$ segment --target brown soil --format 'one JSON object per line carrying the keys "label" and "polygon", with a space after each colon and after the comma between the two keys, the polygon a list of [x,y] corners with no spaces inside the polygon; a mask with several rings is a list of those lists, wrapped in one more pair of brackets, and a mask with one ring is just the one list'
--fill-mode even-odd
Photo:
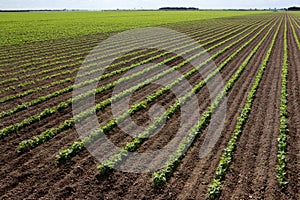
{"label": "brown soil", "polygon": [[[300,83],[300,72],[299,68],[300,64],[300,51],[297,46],[294,37],[293,37],[291,28],[289,25],[288,34],[288,57],[289,67],[288,84],[287,82],[288,90],[288,115],[289,113],[288,122],[288,126],[289,130],[288,137],[287,172],[288,180],[289,184],[286,192],[291,195],[295,200],[300,198],[300,144]],[[297,34],[299,39],[300,31],[298,28]],[[299,19],[298,22],[299,25]]]}
{"label": "brown soil", "polygon": [[[227,99],[227,109],[225,125],[220,138],[216,145],[206,158],[199,159],[199,150],[207,132],[207,129],[196,139],[164,188],[156,189],[152,186],[151,173],[138,174],[115,171],[104,177],[99,175],[96,167],[99,163],[86,149],[69,161],[56,166],[53,162],[58,151],[64,149],[77,140],[78,136],[75,129],[70,129],[59,134],[52,139],[27,153],[20,155],[16,155],[16,146],[22,141],[58,125],[73,116],[71,108],[66,109],[29,126],[0,140],[0,161],[1,165],[0,180],[0,199],[152,199],[207,199],[207,187],[214,177],[215,170],[222,152],[226,146],[235,127],[236,120],[246,100],[246,96],[253,82],[261,63],[265,56],[276,29],[274,29],[259,49],[229,93]],[[223,182],[221,199],[300,199],[299,159],[300,145],[299,131],[300,127],[299,115],[300,93],[300,72],[298,68],[300,64],[300,52],[295,43],[290,27],[288,31],[289,61],[288,94],[289,121],[288,156],[288,178],[289,184],[286,191],[280,191],[277,184],[275,168],[277,160],[277,141],[279,125],[279,113],[281,81],[281,68],[283,57],[283,26],[282,26],[267,68],[261,82],[252,106],[252,110],[243,132],[238,141],[233,160]],[[145,152],[159,149],[167,144],[175,135],[178,129],[182,114],[178,111],[165,125],[161,131],[139,147],[138,152]],[[0,128],[4,127],[40,112],[47,107],[51,107],[71,97],[71,93],[67,93],[44,103],[0,120]],[[263,37],[267,29],[235,57],[220,73],[225,81],[229,80],[251,51]],[[148,113],[150,107],[156,104],[163,105],[166,110],[176,99],[174,93],[168,92],[149,105],[146,109],[133,115],[132,119],[141,126],[147,126],[150,120]],[[229,24],[236,20],[244,20],[248,24],[269,20],[275,16],[281,19],[284,14],[272,14],[261,17],[251,17],[215,20],[215,26],[220,28]],[[17,100],[1,104],[1,111],[14,107],[20,100],[26,101],[65,87],[71,83],[50,88],[38,94],[33,94]],[[118,146],[122,146],[133,138],[116,127],[107,136]],[[134,103],[142,100],[161,86],[152,84],[133,94],[129,102]],[[201,114],[211,102],[207,88],[205,86],[197,95]],[[250,39],[254,33],[214,60],[218,66],[236,50],[236,49]],[[100,124],[104,124],[113,117],[110,106],[96,114]],[[194,86],[203,78],[199,72],[187,79]],[[204,28],[209,24],[198,25],[194,23],[186,25],[190,32],[195,32],[200,27]],[[110,97],[113,90],[95,96],[98,102]],[[100,82],[103,85],[120,78],[122,74]],[[184,74],[191,69],[192,65],[186,65],[179,71]],[[229,42],[208,53],[212,54],[230,44]],[[26,52],[19,50],[17,46],[11,46],[11,52]],[[201,72],[206,75],[209,71],[209,66],[205,66]],[[87,44],[92,44],[93,39],[81,38]],[[75,40],[69,40],[70,45],[81,45]],[[183,60],[178,59],[168,65],[173,66]],[[47,42],[39,47],[48,49]],[[58,41],[52,45],[60,46],[62,41]],[[41,84],[47,84],[54,80],[50,79]],[[14,60],[22,63],[21,57]],[[35,84],[25,89],[35,88]],[[177,24],[179,30],[185,30]],[[63,76],[70,77],[75,74]],[[296,33],[300,35],[298,28]],[[213,84],[215,79],[210,80]],[[46,52],[41,49],[41,53]]]}

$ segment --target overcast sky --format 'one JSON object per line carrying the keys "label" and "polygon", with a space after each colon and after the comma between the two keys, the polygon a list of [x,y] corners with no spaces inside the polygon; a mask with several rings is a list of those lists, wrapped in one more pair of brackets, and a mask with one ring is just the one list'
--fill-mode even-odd
{"label": "overcast sky", "polygon": [[169,6],[197,7],[199,8],[206,9],[239,8],[280,8],[292,6],[300,6],[300,0],[0,0],[0,9],[4,10],[5,9],[65,9],[63,8],[72,9],[91,9],[95,10],[110,9],[156,9],[160,7]]}

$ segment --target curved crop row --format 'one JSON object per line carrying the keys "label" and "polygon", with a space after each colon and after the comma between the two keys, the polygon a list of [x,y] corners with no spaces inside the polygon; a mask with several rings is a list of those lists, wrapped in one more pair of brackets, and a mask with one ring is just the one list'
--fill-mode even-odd
{"label": "curved crop row", "polygon": [[[65,40],[59,40],[59,43],[54,45],[58,46],[59,48],[63,48],[65,46],[70,46],[71,48],[74,46],[70,45],[66,45],[64,41]],[[52,49],[52,45],[48,45],[48,43],[44,44],[41,45],[45,45],[43,47],[44,50],[45,48],[46,52],[48,52]],[[216,25],[212,26],[211,25],[211,20],[210,22],[203,21],[202,24],[207,24],[206,26],[203,26],[207,29],[206,27],[217,27],[215,26]],[[16,47],[12,46],[11,48],[12,50],[15,49],[19,50],[19,47]],[[29,47],[29,52],[35,53],[35,49],[31,50]],[[19,51],[12,55],[14,56],[17,55],[18,55],[21,53],[19,52]],[[217,23],[218,27],[220,25],[222,25],[223,27],[224,23]],[[176,28],[176,24],[171,25],[172,30],[175,26]],[[0,57],[0,59],[6,58],[6,56],[2,56],[4,57]],[[232,23],[230,24],[231,26],[236,24],[237,23]],[[30,46],[32,46],[36,45],[36,43],[32,43],[34,44]],[[185,27],[185,31],[188,28],[190,27]],[[97,36],[93,36],[92,38],[96,37]],[[210,26],[208,26],[208,25],[209,22],[210,24],[209,24]],[[25,52],[28,53],[28,51]],[[85,39],[87,38],[82,38]],[[244,20],[243,22],[245,22]],[[201,28],[203,28],[202,26]],[[90,40],[89,38],[88,40]],[[82,41],[81,39],[80,41]],[[61,41],[63,42],[60,42]]]}
{"label": "curved crop row", "polygon": [[[19,106],[12,110],[4,112],[0,116],[1,117],[7,116],[13,113],[18,111],[18,109],[25,109],[29,106],[39,103],[38,100],[40,99],[45,101],[46,99],[51,97],[51,95],[57,95],[62,92],[65,92],[72,89],[70,88],[66,88],[64,89],[59,91],[43,97],[31,102],[27,103],[25,103]],[[0,135],[4,136],[21,128],[20,124],[23,124],[23,122],[16,124],[5,128],[0,131]],[[65,102],[60,103],[56,108],[50,110],[57,110],[57,111],[65,108],[71,105],[72,101],[71,99],[70,99]],[[107,86],[99,88],[96,90],[96,94],[112,88],[113,86],[114,88],[114,84],[108,84]],[[151,61],[152,58],[151,58],[134,65],[131,65],[129,68],[130,68],[144,64]],[[94,91],[92,91],[86,95],[82,95],[77,98],[77,100],[84,98],[89,95],[93,94]],[[98,81],[99,79],[98,80],[94,80],[88,81],[77,86],[80,87],[84,85],[92,83],[94,81]],[[175,56],[171,58],[164,61],[161,64],[169,62],[177,57],[178,56]],[[103,79],[108,77],[111,74],[107,74],[101,77],[103,78]],[[129,67],[118,70],[121,72],[122,71],[128,70],[128,68]],[[40,114],[37,115],[29,118],[39,118]],[[18,126],[18,129],[13,128]],[[23,121],[27,121],[28,118]],[[28,122],[24,124],[28,125]],[[117,72],[112,72],[115,73]]]}
{"label": "curved crop row", "polygon": [[20,52],[14,53],[5,54],[5,58],[0,58],[1,62],[0,64],[1,68],[6,68],[12,65],[15,67],[10,68],[11,71],[14,70],[22,68],[31,66],[33,64],[31,63],[42,64],[46,61],[45,59],[49,60],[49,58],[54,58],[50,60],[52,61],[56,61],[61,59],[68,58],[70,54],[72,55],[80,50],[80,51],[84,50],[88,51],[91,47],[88,46],[93,44],[97,42],[97,40],[92,40],[88,42],[83,41],[75,45],[76,44],[69,45],[67,44],[59,49],[60,50],[55,50],[57,54],[53,55],[53,51],[52,46],[49,48],[43,49],[41,50],[39,46],[39,52],[35,52],[38,50],[36,49],[30,51],[26,51],[26,54],[31,54],[29,55],[22,55],[20,58]]}
{"label": "curved crop row", "polygon": [[264,73],[269,61],[270,56],[274,47],[275,42],[282,23],[280,23],[274,35],[269,48],[265,57],[257,74],[249,92],[248,91],[247,100],[237,120],[236,126],[234,130],[230,140],[224,152],[221,156],[218,166],[216,170],[216,177],[208,187],[208,197],[211,199],[215,199],[220,195],[221,191],[221,183],[224,178],[232,160],[235,148],[236,148],[236,143],[243,131],[244,126],[248,118],[251,111],[252,104],[255,98],[256,93]]}
{"label": "curved crop row", "polygon": [[[26,96],[26,95],[41,91],[42,90],[47,89],[54,86],[65,83],[66,82],[73,81],[77,78],[75,77],[71,78],[68,78],[54,82],[50,83],[50,84],[25,91],[21,93],[9,96],[4,97],[0,99],[0,103],[1,103],[18,98]],[[150,56],[155,53],[159,51],[157,49],[156,51],[150,52],[146,54],[142,54],[130,59],[116,63],[115,63],[104,68],[89,71],[83,74],[80,74],[78,77],[86,76],[94,73],[97,71],[115,67],[121,65],[126,64],[146,56]],[[73,70],[67,70],[60,73],[51,75],[41,78],[39,78],[34,81],[26,82],[22,84],[19,84],[18,87],[23,87],[28,85],[35,84],[38,82],[48,79],[71,73],[77,72],[80,68],[77,68]],[[170,46],[168,47],[176,47],[177,45],[178,44],[174,44]],[[169,45],[175,42],[170,42],[170,44],[166,43],[163,44],[165,45]],[[144,51],[146,50],[141,50]]]}
{"label": "curved crop row", "polygon": [[[65,120],[73,123],[77,121],[81,121],[85,119],[89,116],[98,111],[103,109],[112,103],[117,101],[131,93],[166,75],[170,73],[175,70],[177,70],[186,64],[189,61],[185,61],[180,64],[152,78],[145,81],[138,85],[127,90],[122,93],[117,94],[110,98],[105,100],[98,104],[93,108],[87,110],[76,116],[73,119]],[[169,87],[173,87],[181,81],[177,80],[168,87],[163,88],[162,88],[157,91],[152,95],[149,96],[145,101],[135,104],[130,111],[126,114],[120,116],[118,120],[124,120],[125,118],[143,108],[163,94],[170,89]],[[52,133],[54,130],[56,134],[49,134],[48,130],[43,133],[39,136],[33,138],[33,139],[24,141],[19,145],[18,152],[22,152],[28,149],[33,148],[51,138],[60,132],[61,128],[58,128],[59,131],[55,131],[57,129],[52,129]],[[104,127],[105,130],[111,129],[115,125],[117,120],[112,120],[109,124]],[[185,75],[190,76],[198,70],[194,69]],[[202,51],[198,54],[189,59],[193,59],[206,52]],[[62,154],[61,154],[61,158],[66,158],[70,155]],[[217,48],[215,47],[220,45],[215,45],[209,49]],[[116,82],[120,83],[120,80]],[[125,81],[129,79],[124,79]],[[59,127],[63,125],[62,123]],[[218,56],[221,53],[219,52]],[[237,43],[238,41],[234,42]],[[244,32],[240,33],[241,34]],[[71,151],[74,152],[76,151]]]}
{"label": "curved crop row", "polygon": [[[51,62],[55,62],[58,60],[67,59],[70,57],[80,56],[84,56],[85,53],[83,53],[91,48],[89,47],[82,46],[86,48],[83,49],[79,47],[73,48],[75,47],[70,47],[71,51],[67,51],[70,49],[66,49],[64,48],[58,52],[56,53],[64,52],[68,52],[68,54],[69,56],[64,55],[57,57],[57,53],[54,59],[50,60]],[[231,30],[233,27],[228,25],[221,28],[214,28],[213,30],[209,29],[203,32],[201,32],[203,36],[203,34],[208,34],[212,32],[219,32],[220,30],[223,32],[225,27],[226,28],[231,27]],[[130,48],[135,47],[135,39],[129,39],[130,44],[125,47],[124,49],[125,51],[124,52],[130,51]],[[25,64],[13,68],[11,69],[15,69],[24,67],[28,67],[33,63],[25,63]],[[49,60],[44,57],[40,57],[35,59],[32,61],[36,61],[40,60],[45,61],[46,59],[47,63]],[[106,53],[106,55],[110,55],[112,53],[116,53],[112,50],[104,53]],[[107,49],[114,49],[114,47],[110,45]],[[198,35],[199,33],[199,29],[198,31],[193,34],[194,35]],[[78,50],[82,51],[80,52],[85,51],[82,53],[78,53],[77,54]],[[117,40],[116,43],[116,47],[117,47],[119,43]],[[21,58],[23,59],[22,60],[27,59],[26,56]],[[28,59],[32,59],[31,56],[28,56]],[[190,31],[185,30],[185,33],[187,33]],[[105,48],[101,50],[103,51],[107,50]],[[15,72],[18,73],[22,73],[20,72]],[[74,53],[75,51],[75,55]]]}
{"label": "curved crop row", "polygon": [[[22,56],[22,61],[26,60],[30,60],[31,62],[29,63],[25,63],[12,68],[13,69],[17,69],[30,66],[32,62],[37,63],[39,62],[37,61],[47,61],[48,55],[51,55],[49,56],[54,58],[49,61],[54,62],[58,60],[65,59],[69,57],[76,56],[85,55],[82,52],[90,51],[91,47],[87,45],[91,43],[90,42],[86,44],[81,42],[75,46],[73,44],[69,45],[65,45],[58,50],[54,56],[51,52],[53,51],[52,46],[48,48],[43,49],[43,51],[38,53],[34,51],[32,53],[33,55]],[[133,43],[136,41],[133,39],[127,39]],[[32,56],[37,54],[39,57],[32,58]],[[95,42],[97,42],[96,44],[100,42],[96,40]],[[16,65],[19,63],[14,63],[12,64]],[[109,49],[110,47],[111,46],[106,47]],[[105,48],[102,50],[106,50]],[[118,45],[114,46],[117,47],[117,46]],[[12,61],[9,62],[12,63]]]}
{"label": "curved crop row", "polygon": [[[107,74],[105,74],[97,78],[90,80],[85,81],[78,84],[69,86],[63,89],[56,91],[52,93],[38,98],[29,102],[26,102],[15,107],[14,108],[7,111],[3,111],[0,115],[0,119],[13,114],[22,110],[28,109],[30,107],[37,105],[50,99],[66,93],[78,88],[106,79],[118,74],[122,73],[134,68],[152,61],[161,57],[165,55],[169,54],[169,52],[165,52],[160,54],[142,61],[136,64],[133,64],[127,67],[113,71]],[[106,90],[113,88],[113,84],[108,84],[109,87],[105,87],[107,88]],[[168,63],[172,59],[167,59]],[[174,59],[178,56],[174,56],[172,58]],[[100,68],[103,70],[106,68]],[[187,45],[188,46],[192,44]],[[107,66],[110,67],[112,66]]]}
{"label": "curved crop row", "polygon": [[[72,54],[69,56],[63,56],[62,58],[63,60],[62,61],[58,61],[55,59],[57,61],[52,61],[49,63],[44,64],[39,66],[34,67],[16,71],[14,72],[7,73],[0,75],[0,77],[15,75],[22,74],[44,68],[54,65],[63,64],[65,64],[65,66],[69,66],[67,64],[71,62],[78,61],[79,61],[77,64],[80,64],[80,61],[81,61],[86,57],[85,52],[81,53],[78,53]],[[120,53],[118,52],[116,53],[113,49],[115,48],[112,46],[108,49],[111,49],[112,53],[105,52],[105,49],[101,49],[101,52],[97,52],[95,55],[95,57],[99,54],[106,54],[99,58],[97,56],[97,59],[100,59],[108,57]],[[124,50],[124,52],[126,52],[130,51],[130,48],[135,48],[136,42],[134,42],[129,45],[123,48]],[[168,39],[165,35],[161,38],[156,38],[158,39],[153,42],[152,40],[153,45],[157,43],[160,44],[162,38],[164,38],[168,41],[169,37]],[[3,81],[1,81],[0,84],[6,83]],[[66,59],[69,57],[74,58],[72,59]],[[16,77],[12,77],[11,79],[15,78]],[[87,49],[90,49],[88,46]],[[28,67],[26,64],[25,67]],[[19,79],[16,80],[20,80],[20,77]],[[118,45],[115,46],[118,47]],[[28,74],[27,77],[29,77]]]}
{"label": "curved crop row", "polygon": [[158,171],[153,173],[153,183],[155,187],[159,187],[166,184],[167,180],[173,173],[176,168],[185,155],[184,153],[187,151],[191,144],[195,139],[206,127],[210,120],[212,115],[219,106],[225,97],[239,78],[246,67],[255,54],[266,39],[275,25],[273,25],[264,36],[263,38],[254,48],[249,54],[248,56],[238,69],[236,72],[226,84],[224,88],[217,96],[213,102],[203,114],[202,113],[201,119],[194,127],[189,130],[188,136],[183,139],[175,153],[171,155],[169,161],[162,169]]}
{"label": "curved crop row", "polygon": [[[90,143],[95,140],[98,136],[105,132],[107,132],[111,130],[120,120],[126,119],[121,116],[120,115],[120,119],[114,119],[109,122],[101,128],[95,131],[89,136],[85,138],[81,141],[74,142],[68,149],[64,150],[63,150],[57,155],[57,159],[58,161],[65,160],[69,159],[81,151],[84,147],[86,145]],[[244,39],[249,35],[257,29],[255,29],[243,37],[229,45],[215,54],[210,58],[205,61],[202,65],[197,66],[197,69],[202,67],[204,64],[217,57],[228,49]],[[145,108],[146,104],[145,102],[149,100],[147,100],[139,103],[138,104],[133,106],[134,110],[137,107],[141,109]],[[170,108],[167,115],[171,115],[178,108],[176,107],[172,108]],[[185,76],[189,76],[197,70],[193,69],[193,70],[184,75]],[[166,88],[162,88],[161,91],[167,91],[168,87],[168,85]],[[204,86],[202,81],[198,87],[200,87],[199,88]],[[154,97],[151,95],[147,97],[147,99],[151,99]],[[211,78],[214,76],[214,73],[213,73],[208,77]],[[128,114],[132,112],[132,110],[128,110]],[[235,55],[230,57],[230,61],[236,54]],[[226,41],[222,41],[221,43],[226,43]],[[150,132],[155,130],[153,130],[151,128]],[[126,113],[124,113],[124,117],[125,117]],[[174,83],[178,81],[177,79]],[[222,68],[226,65],[227,64],[225,64]],[[163,117],[162,119],[159,120],[163,120]],[[160,123],[159,121],[158,124]]]}
{"label": "curved crop row", "polygon": [[[99,43],[99,39],[97,36],[96,38],[92,37],[85,40],[81,40],[77,43],[74,44],[74,42],[66,45],[64,41],[60,43],[55,45],[55,47],[59,49],[57,52],[58,53],[63,53],[67,51],[65,50],[71,49],[75,49],[79,50],[83,48],[82,44],[86,44],[88,45],[92,43]],[[51,55],[51,53],[50,53],[53,49],[52,44],[49,45],[47,42],[46,46],[42,47],[42,50],[40,46],[39,48],[40,52],[39,51],[39,55],[44,56]],[[8,54],[13,58],[23,52],[20,52],[20,48],[15,48],[19,51]],[[27,49],[23,51],[27,54],[29,53],[33,54],[36,54],[36,49]],[[0,56],[0,60],[4,62],[8,55],[3,54],[3,56]],[[27,59],[31,59],[31,55],[27,55],[29,56],[22,56],[22,58]],[[204,31],[209,31],[210,29],[211,28],[205,27],[204,26]],[[38,57],[34,59],[40,60],[42,58],[38,58]],[[131,41],[134,42],[134,39]],[[189,28],[185,29],[188,30]],[[215,28],[214,26],[213,29]],[[11,59],[10,62],[12,61]]]}
{"label": "curved crop row", "polygon": [[[26,67],[28,64],[25,64]],[[65,57],[64,55],[63,57]],[[223,28],[224,30],[224,27]],[[211,30],[210,29],[210,31],[211,31]],[[23,57],[23,59],[24,59],[24,58]]]}
{"label": "curved crop row", "polygon": [[[16,78],[14,77],[0,82],[0,84],[9,83],[13,82],[27,78],[31,76],[37,76],[43,74],[70,67],[74,67],[78,64],[81,64],[79,63],[74,63],[71,65],[66,64],[66,65],[54,68],[52,68],[49,70],[44,70],[41,72],[36,73],[32,74],[27,74],[27,75]],[[137,54],[137,57],[134,57],[137,59],[144,56],[153,54],[159,52],[158,50],[146,54],[142,54],[141,53],[147,50],[139,50],[125,55],[121,57],[124,57],[129,56]],[[31,82],[26,82],[23,84],[19,84],[18,86],[22,87],[26,85],[30,85],[36,83],[33,81],[29,81]],[[104,57],[104,58],[112,56],[116,54],[115,52],[112,54],[105,54],[105,56],[94,58],[98,60]],[[51,78],[59,76],[62,73],[58,73],[58,74],[47,76],[43,78],[47,78],[51,77]],[[113,60],[109,60],[105,61],[97,62],[97,64],[104,63],[110,64],[109,63]],[[134,59],[127,60],[119,64],[124,64],[128,63],[133,60],[135,59],[133,58]],[[230,31],[235,28],[230,29],[222,32],[220,35],[224,34]],[[90,74],[99,71],[104,69],[98,69],[89,72]],[[73,70],[69,70],[70,73],[76,72],[76,71],[80,70],[77,68]],[[127,47],[124,47],[124,52],[128,52],[128,50],[129,46],[125,46]],[[85,66],[86,68],[94,66],[95,64],[93,65],[89,65]],[[201,42],[209,40],[211,37],[205,39]],[[49,66],[53,65],[53,63],[48,63],[47,66]],[[160,40],[160,43],[162,43],[166,45],[164,41]],[[81,61],[80,57],[75,59],[79,61],[80,62]],[[166,41],[169,41],[169,38],[167,38]],[[196,32],[192,34],[197,34],[197,32]],[[96,53],[95,55],[95,56],[99,53]],[[67,63],[70,61],[66,61]],[[65,72],[62,74],[66,74]],[[155,43],[152,42],[154,45]],[[179,42],[178,39],[177,42]],[[133,47],[134,49],[134,44]],[[117,65],[112,65],[115,66]],[[111,65],[110,68],[112,67]]]}
{"label": "curved crop row", "polygon": [[[17,94],[10,96],[5,97],[0,100],[0,103],[17,98],[27,96],[25,95],[31,94],[35,92],[37,92],[41,90],[41,88],[46,89],[53,86],[58,84],[55,84],[51,83],[51,84],[34,89],[31,89],[27,91],[22,92],[22,94]],[[18,87],[23,87],[29,85],[34,84],[41,81],[52,78],[57,77],[61,75],[65,75],[67,74],[74,73],[80,69],[77,68],[73,70],[67,70],[63,72],[51,75],[41,78],[34,80],[36,81],[31,81],[23,83],[18,85]],[[158,50],[147,53],[139,55],[135,57],[116,64],[110,65],[109,68],[115,67],[119,65],[129,63],[132,61],[139,59],[143,57],[149,56],[157,52],[158,52]],[[99,71],[104,69],[96,69],[88,72],[84,74],[79,75],[84,76],[92,74]],[[175,42],[170,41],[169,44],[164,42],[165,41],[161,41],[164,47],[167,44],[168,48],[172,48],[172,47],[177,45],[175,44],[170,46],[170,44]],[[217,34],[214,36],[209,37],[204,40],[202,40],[202,42],[206,41],[214,37],[216,37],[222,34],[221,32],[221,34]],[[223,32],[223,37],[227,36],[227,34],[226,33],[237,27],[235,27],[230,29]],[[132,55],[141,53],[147,50],[140,50],[140,51],[132,53]],[[61,81],[61,83],[68,82],[70,78],[68,78],[64,80],[66,81]],[[237,32],[243,28],[239,28],[241,29],[235,29],[236,31],[234,32]],[[176,39],[176,43],[180,42]],[[125,58],[128,54],[124,56],[121,56]],[[75,77],[71,79],[75,81]],[[10,88],[14,90],[14,87]],[[169,41],[168,39],[166,40]]]}
{"label": "curved crop row", "polygon": [[[233,54],[215,70],[208,75],[204,80],[199,82],[192,90],[192,91],[180,99],[175,102],[172,106],[170,106],[168,110],[160,117],[155,120],[154,124],[149,127],[142,133],[131,142],[129,142],[121,149],[119,153],[115,154],[98,166],[98,171],[99,169],[101,174],[105,174],[112,170],[115,166],[121,162],[127,157],[129,152],[135,151],[149,136],[161,126],[162,122],[169,119],[180,107],[180,106],[185,104],[190,100],[193,95],[201,90],[206,84],[209,81],[230,62],[243,48],[247,46],[248,45],[243,45],[243,47],[241,48]],[[204,64],[208,62],[217,56],[216,53],[213,57],[208,59]],[[255,35],[248,44],[253,40],[254,40],[257,35]],[[263,31],[264,29],[260,30]]]}

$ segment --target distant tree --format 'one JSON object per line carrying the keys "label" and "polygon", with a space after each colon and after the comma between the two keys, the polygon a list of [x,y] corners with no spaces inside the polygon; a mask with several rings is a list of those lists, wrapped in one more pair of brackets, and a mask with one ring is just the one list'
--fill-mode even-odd
{"label": "distant tree", "polygon": [[159,10],[199,10],[199,8],[189,7],[161,7],[163,8],[159,8]]}
{"label": "distant tree", "polygon": [[294,7],[296,6],[292,7],[290,7],[289,6],[288,11],[300,11],[300,7]]}

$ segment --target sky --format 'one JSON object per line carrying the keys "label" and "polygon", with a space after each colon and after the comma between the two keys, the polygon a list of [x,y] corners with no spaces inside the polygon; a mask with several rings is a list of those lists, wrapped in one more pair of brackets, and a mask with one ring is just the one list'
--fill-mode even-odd
{"label": "sky", "polygon": [[23,9],[84,9],[95,10],[118,9],[157,9],[161,7],[169,6],[174,7],[196,7],[202,9],[231,9],[266,8],[281,8],[293,6],[300,6],[300,0],[0,0],[0,10]]}

